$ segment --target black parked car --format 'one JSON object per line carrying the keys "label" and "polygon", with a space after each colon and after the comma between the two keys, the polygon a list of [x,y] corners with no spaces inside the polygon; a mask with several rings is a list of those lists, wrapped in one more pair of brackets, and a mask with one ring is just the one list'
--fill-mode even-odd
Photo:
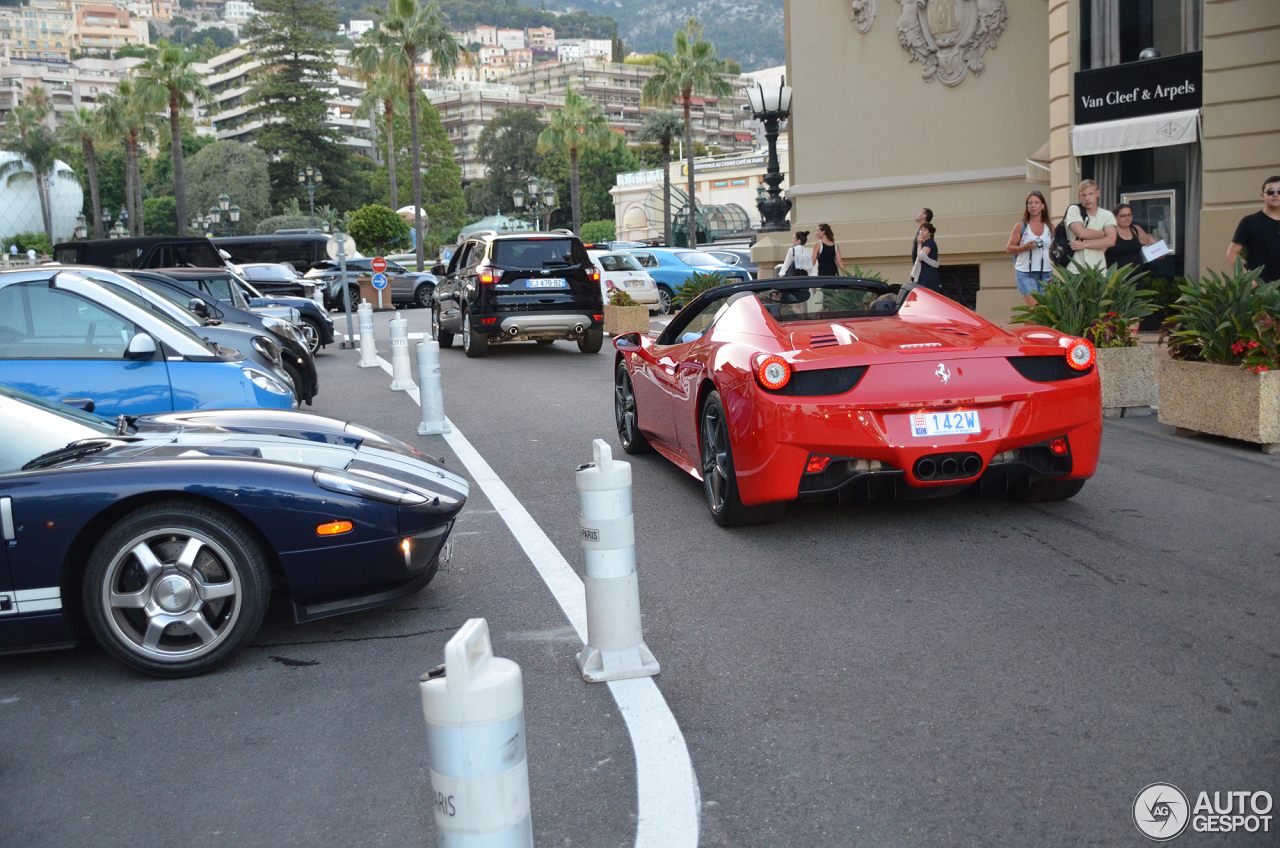
{"label": "black parked car", "polygon": [[254,263],[273,263],[288,262],[301,274],[306,272],[316,263],[328,259],[326,247],[330,237],[321,231],[296,232],[292,231],[260,236],[242,236],[215,238],[212,242],[230,255],[231,261],[237,264]]}
{"label": "black parked car", "polygon": [[[387,260],[386,275],[389,281],[383,296],[389,296],[388,306],[410,305],[428,308],[437,278],[429,273],[412,271],[393,261]],[[313,269],[305,274],[305,279],[323,287],[326,306],[331,309],[345,309],[341,288],[339,264],[335,261],[327,260],[317,263]],[[346,259],[348,286],[351,291],[353,309],[359,302],[359,287],[356,279],[374,274],[371,258]]]}
{"label": "black parked car", "polygon": [[[250,311],[248,302],[236,287],[229,302],[222,300],[200,286],[199,279],[182,275],[185,279],[151,271],[131,271],[125,274],[145,286],[192,306],[195,313],[226,322],[253,327],[270,333],[280,341],[282,365],[294,383],[298,399],[310,405],[318,390],[318,376],[313,357],[308,348],[305,336],[290,323],[281,319]],[[189,269],[176,269],[175,274]]]}
{"label": "black parked car", "polygon": [[599,270],[591,261],[580,239],[570,234],[530,233],[500,235],[477,233],[457,249],[444,278],[437,283],[432,306],[432,330],[441,347],[451,347],[455,334],[461,334],[464,351],[470,357],[482,357],[490,343],[530,340],[549,345],[556,340],[575,340],[583,353],[598,353],[603,343],[603,308]]}
{"label": "black parked car", "polygon": [[222,267],[225,261],[207,237],[152,236],[132,238],[89,240],[58,244],[54,248],[53,258],[55,262],[68,265],[88,265],[116,269],[141,269],[167,267]]}

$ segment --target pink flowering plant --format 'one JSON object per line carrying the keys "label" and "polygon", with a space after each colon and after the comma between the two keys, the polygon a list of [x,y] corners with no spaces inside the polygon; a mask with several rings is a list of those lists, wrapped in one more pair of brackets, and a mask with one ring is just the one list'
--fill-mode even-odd
{"label": "pink flowering plant", "polygon": [[1257,373],[1280,370],[1280,319],[1267,315],[1262,315],[1255,322],[1252,328],[1242,333],[1241,337],[1232,347],[1232,352],[1241,358],[1240,364],[1249,371]]}

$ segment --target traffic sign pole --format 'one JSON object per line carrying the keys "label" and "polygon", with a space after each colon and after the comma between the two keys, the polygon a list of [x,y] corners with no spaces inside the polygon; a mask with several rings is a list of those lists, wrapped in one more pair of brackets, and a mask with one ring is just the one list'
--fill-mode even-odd
{"label": "traffic sign pole", "polygon": [[[386,276],[381,270],[377,270],[378,260],[375,259],[372,264],[376,272],[372,276],[371,283],[378,293],[378,308],[383,309],[383,291],[389,282]],[[385,269],[386,264],[385,260],[381,260],[381,265]]]}

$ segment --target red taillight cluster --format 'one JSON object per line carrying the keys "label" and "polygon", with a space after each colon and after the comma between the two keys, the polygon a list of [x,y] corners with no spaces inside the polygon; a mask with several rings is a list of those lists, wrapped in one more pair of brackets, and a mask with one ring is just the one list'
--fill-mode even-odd
{"label": "red taillight cluster", "polygon": [[1050,450],[1056,455],[1061,456],[1069,455],[1070,451],[1069,444],[1067,438],[1065,437],[1059,437],[1050,441],[1049,446]]}
{"label": "red taillight cluster", "polygon": [[1073,339],[1065,343],[1065,353],[1069,367],[1075,370],[1082,371],[1089,369],[1095,363],[1096,355],[1094,345],[1085,339]]}
{"label": "red taillight cluster", "polygon": [[599,282],[600,278],[600,272],[598,268],[594,266],[592,266],[587,269],[587,273],[590,279],[595,282]]}
{"label": "red taillight cluster", "polygon": [[603,321],[603,314],[594,314],[593,316],[594,320],[598,322]]}
{"label": "red taillight cluster", "polygon": [[806,463],[805,472],[809,474],[820,473],[825,470],[831,459],[831,457],[823,455],[811,455]]}
{"label": "red taillight cluster", "polygon": [[756,354],[754,364],[754,372],[757,380],[764,388],[775,391],[782,389],[789,382],[791,375],[791,369],[789,363],[780,356]]}
{"label": "red taillight cluster", "polygon": [[482,266],[476,270],[477,277],[480,283],[487,285],[495,284],[501,276],[501,272],[497,269],[487,266]]}
{"label": "red taillight cluster", "polygon": [[491,325],[497,322],[498,318],[496,317],[481,318],[481,323],[484,325]]}

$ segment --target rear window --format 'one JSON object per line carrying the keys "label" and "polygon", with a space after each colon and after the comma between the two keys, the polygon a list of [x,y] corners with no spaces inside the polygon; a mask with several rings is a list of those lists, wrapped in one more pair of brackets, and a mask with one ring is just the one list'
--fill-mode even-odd
{"label": "rear window", "polygon": [[497,265],[519,268],[539,268],[572,265],[586,263],[587,258],[577,239],[569,238],[540,238],[536,239],[523,239],[499,240],[494,243],[491,260]]}
{"label": "rear window", "polygon": [[[162,250],[153,251],[148,261],[147,267],[179,267],[214,268],[223,266],[223,260],[210,243],[206,241],[189,243],[164,245]],[[168,258],[164,255],[168,251]]]}

